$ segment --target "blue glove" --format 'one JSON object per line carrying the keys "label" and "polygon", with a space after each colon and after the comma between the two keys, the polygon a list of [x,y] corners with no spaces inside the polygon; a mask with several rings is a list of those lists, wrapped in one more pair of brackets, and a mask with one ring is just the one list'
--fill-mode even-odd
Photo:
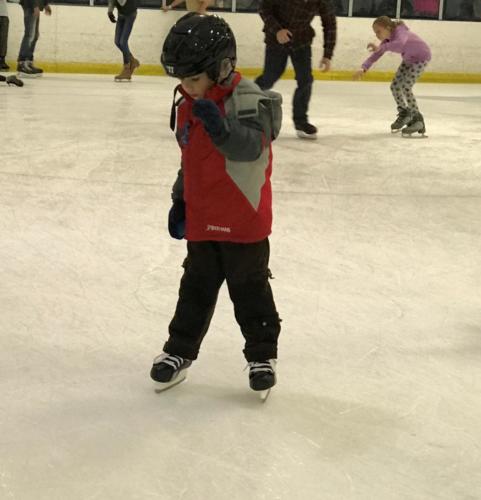
{"label": "blue glove", "polygon": [[173,204],[169,212],[168,219],[168,227],[169,233],[171,237],[180,240],[184,238],[185,234],[185,202],[181,200],[174,200]]}
{"label": "blue glove", "polygon": [[108,16],[110,20],[112,23],[116,23],[116,19],[114,13],[112,12],[108,12]]}
{"label": "blue glove", "polygon": [[228,132],[224,120],[218,107],[213,100],[205,99],[199,99],[194,102],[192,109],[194,115],[202,121],[205,129],[212,139],[217,140],[222,140]]}

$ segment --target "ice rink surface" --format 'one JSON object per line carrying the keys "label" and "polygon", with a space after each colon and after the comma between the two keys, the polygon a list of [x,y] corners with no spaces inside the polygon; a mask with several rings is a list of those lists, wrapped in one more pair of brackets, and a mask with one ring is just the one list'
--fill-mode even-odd
{"label": "ice rink surface", "polygon": [[404,139],[388,131],[396,113],[388,83],[315,82],[310,117],[319,128],[318,142],[297,140],[289,117],[293,81],[281,81],[276,88],[286,97],[283,133],[274,145],[274,227],[271,239],[273,288],[282,323],[277,386],[264,405],[249,388],[242,353],[242,340],[225,287],[199,359],[191,367],[187,381],[168,392],[156,395],[148,375],[152,360],[161,350],[176,301],[186,243],[170,239],[165,228],[171,189],[179,164],[179,151],[168,125],[174,79],[138,76],[131,84],[114,84],[111,76],[47,75],[20,88],[0,87],[1,144],[0,191],[0,494],[1,500],[472,500],[481,498],[481,89],[480,85],[419,84],[414,89],[426,121],[428,139]]}

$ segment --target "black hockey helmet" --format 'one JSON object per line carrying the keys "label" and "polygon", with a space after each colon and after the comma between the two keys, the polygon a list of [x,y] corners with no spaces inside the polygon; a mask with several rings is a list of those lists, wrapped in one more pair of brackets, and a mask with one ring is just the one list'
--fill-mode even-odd
{"label": "black hockey helmet", "polygon": [[194,13],[189,13],[181,18],[170,30],[164,42],[161,57],[161,62],[167,74],[172,77],[183,78],[206,72],[211,80],[217,82],[223,70],[224,61],[230,62],[230,70],[234,70],[236,63],[236,41],[232,31],[224,19],[214,15],[201,15]]}

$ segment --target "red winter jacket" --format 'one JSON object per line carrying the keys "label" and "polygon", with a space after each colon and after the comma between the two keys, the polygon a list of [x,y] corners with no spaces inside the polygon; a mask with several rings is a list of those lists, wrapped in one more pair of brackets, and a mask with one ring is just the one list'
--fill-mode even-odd
{"label": "red winter jacket", "polygon": [[271,115],[265,104],[266,96],[255,84],[242,78],[239,73],[234,73],[227,86],[215,85],[203,98],[214,100],[220,109],[229,132],[220,144],[215,144],[205,130],[202,122],[192,114],[193,99],[180,88],[183,98],[178,107],[176,135],[182,154],[182,167],[173,190],[173,199],[184,199],[186,206],[186,239],[190,241],[204,241],[208,240],[247,243],[259,241],[271,234],[272,214],[272,197],[270,179],[272,168],[271,133]]}

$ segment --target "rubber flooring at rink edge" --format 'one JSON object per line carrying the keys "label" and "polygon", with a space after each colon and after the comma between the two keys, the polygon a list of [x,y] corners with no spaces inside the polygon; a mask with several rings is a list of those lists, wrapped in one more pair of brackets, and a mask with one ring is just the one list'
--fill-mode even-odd
{"label": "rubber flooring at rink edge", "polygon": [[480,141],[481,85],[417,84],[415,90],[430,138],[404,139],[388,129],[396,114],[388,83],[315,82],[309,118],[320,128],[317,142],[296,139],[289,114],[294,81],[282,81],[274,88],[284,95],[285,126],[274,146],[274,222],[271,246],[272,287],[283,323],[279,349],[278,383],[265,404],[249,389],[241,336],[225,286],[221,291],[211,328],[185,383],[157,395],[148,374],[154,357],[161,352],[176,302],[186,243],[169,238],[166,227],[171,187],[179,167],[179,150],[169,125],[174,79],[137,76],[131,84],[114,84],[112,76],[46,75],[19,88],[0,87],[1,144],[0,195],[0,499],[11,500],[475,500],[481,496],[481,146]]}

